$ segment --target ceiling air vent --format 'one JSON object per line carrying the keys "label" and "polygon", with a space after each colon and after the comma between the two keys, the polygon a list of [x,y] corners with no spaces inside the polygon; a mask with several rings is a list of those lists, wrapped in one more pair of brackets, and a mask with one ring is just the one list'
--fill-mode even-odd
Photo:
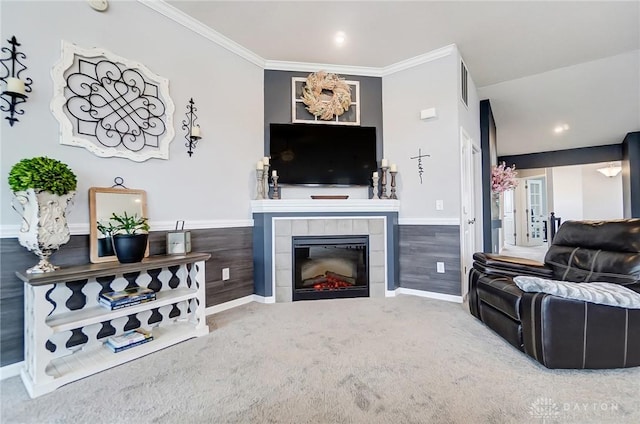
{"label": "ceiling air vent", "polygon": [[460,65],[461,72],[460,77],[461,75],[461,99],[463,103],[467,106],[468,106],[468,72],[466,67],[463,61],[461,61],[461,67]]}

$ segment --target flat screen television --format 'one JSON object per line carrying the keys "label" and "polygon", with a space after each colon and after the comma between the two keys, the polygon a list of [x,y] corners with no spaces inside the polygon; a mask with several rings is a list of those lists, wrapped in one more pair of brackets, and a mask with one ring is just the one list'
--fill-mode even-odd
{"label": "flat screen television", "polygon": [[372,127],[306,124],[270,124],[270,143],[271,169],[277,170],[279,178],[278,183],[288,185],[366,186],[371,184],[372,173],[377,170],[376,151],[376,128]]}

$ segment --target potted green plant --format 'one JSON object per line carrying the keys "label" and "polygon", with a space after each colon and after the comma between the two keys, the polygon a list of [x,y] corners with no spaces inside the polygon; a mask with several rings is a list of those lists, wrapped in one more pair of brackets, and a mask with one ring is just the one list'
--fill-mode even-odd
{"label": "potted green plant", "polygon": [[106,225],[99,221],[98,220],[97,224],[97,228],[101,235],[97,240],[98,250],[98,257],[112,256],[114,255],[113,244],[113,240],[112,236],[116,229],[110,220]]}
{"label": "potted green plant", "polygon": [[121,215],[113,213],[110,219],[114,223],[112,232],[113,244],[114,249],[119,262],[126,263],[140,262],[144,257],[147,248],[148,234],[149,229],[148,218],[144,217],[140,217],[136,214],[128,215],[126,211]]}
{"label": "potted green plant", "polygon": [[30,273],[50,272],[56,269],[48,260],[49,256],[70,239],[70,234],[65,214],[68,204],[75,194],[75,190],[77,186],[77,178],[73,171],[65,164],[57,160],[46,157],[37,157],[21,160],[11,168],[8,179],[9,185],[22,209],[14,208],[22,217],[22,225],[18,237],[20,244],[36,254],[40,259],[40,263],[26,271]]}

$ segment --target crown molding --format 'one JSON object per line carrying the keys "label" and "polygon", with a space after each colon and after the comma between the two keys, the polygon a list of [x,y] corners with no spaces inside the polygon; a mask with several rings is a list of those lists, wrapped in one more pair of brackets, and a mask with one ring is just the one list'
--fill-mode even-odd
{"label": "crown molding", "polygon": [[192,31],[215,43],[250,62],[266,70],[272,70],[302,72],[312,72],[322,70],[329,72],[340,74],[376,77],[383,77],[423,64],[445,57],[457,51],[457,44],[451,44],[435,50],[396,63],[382,68],[302,62],[267,60],[251,51],[169,4],[163,0],[136,0],[140,3],[159,13]]}
{"label": "crown molding", "polygon": [[456,44],[451,44],[441,48],[407,59],[385,67],[381,69],[381,76],[386,76],[423,64],[448,56],[457,51],[457,47]]}
{"label": "crown molding", "polygon": [[270,70],[305,72],[312,72],[322,70],[329,72],[345,75],[354,75],[376,77],[382,77],[448,56],[457,51],[457,47],[454,43],[432,51],[382,68],[340,65],[300,62],[295,62],[266,60],[264,65],[265,69]]}
{"label": "crown molding", "polygon": [[179,24],[230,51],[250,62],[262,68],[265,66],[265,60],[261,57],[253,52],[219,33],[208,26],[186,14],[173,6],[162,0],[138,0],[138,2],[163,15]]}
{"label": "crown molding", "polygon": [[382,69],[380,68],[355,66],[328,64],[317,63],[297,62],[266,60],[264,66],[266,70],[290,71],[297,72],[315,72],[320,70],[343,75],[353,75],[375,77],[382,77]]}

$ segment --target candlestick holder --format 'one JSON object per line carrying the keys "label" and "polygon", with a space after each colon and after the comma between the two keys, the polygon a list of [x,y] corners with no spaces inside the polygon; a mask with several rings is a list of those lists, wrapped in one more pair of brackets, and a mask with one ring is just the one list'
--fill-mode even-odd
{"label": "candlestick holder", "polygon": [[372,199],[380,199],[379,194],[379,185],[378,187],[379,178],[378,176],[374,176],[372,177],[373,185],[373,195]]}
{"label": "candlestick holder", "polygon": [[255,200],[261,200],[265,199],[264,190],[265,187],[264,182],[264,177],[266,174],[264,173],[264,169],[256,169],[257,191],[256,197]]}
{"label": "candlestick holder", "polygon": [[391,176],[391,192],[390,199],[398,199],[396,193],[396,179],[397,171],[392,171],[390,172]]}
{"label": "candlestick holder", "polygon": [[276,175],[274,176],[272,176],[273,184],[273,190],[272,199],[280,199],[280,194],[279,190],[278,181],[279,177]]}
{"label": "candlestick holder", "polygon": [[21,103],[25,103],[28,97],[26,94],[31,92],[32,79],[28,78],[22,79],[20,74],[28,68],[20,61],[26,59],[26,55],[17,49],[21,45],[14,35],[8,41],[12,48],[2,47],[1,49],[2,53],[8,53],[8,57],[0,59],[0,63],[6,72],[3,72],[0,79],[6,86],[0,95],[0,97],[5,104],[0,104],[0,111],[10,113],[6,118],[11,126],[20,121],[15,115],[24,115],[24,109],[18,107]]}
{"label": "candlestick holder", "polygon": [[381,193],[380,198],[383,199],[387,199],[389,198],[386,193],[386,186],[387,182],[386,173],[389,168],[388,166],[384,166],[382,167],[381,168],[382,172],[381,181]]}
{"label": "candlestick holder", "polygon": [[188,148],[187,152],[190,158],[191,157],[198,141],[201,139],[200,125],[195,122],[198,118],[196,113],[198,109],[195,105],[193,98],[191,98],[188,103],[189,103],[186,108],[187,110],[186,114],[187,119],[182,121],[182,129],[187,131],[186,132],[185,138],[187,141],[184,146]]}
{"label": "candlestick holder", "polygon": [[265,163],[263,171],[262,172],[262,181],[264,181],[264,183],[262,187],[263,199],[268,199],[269,197],[269,165]]}

